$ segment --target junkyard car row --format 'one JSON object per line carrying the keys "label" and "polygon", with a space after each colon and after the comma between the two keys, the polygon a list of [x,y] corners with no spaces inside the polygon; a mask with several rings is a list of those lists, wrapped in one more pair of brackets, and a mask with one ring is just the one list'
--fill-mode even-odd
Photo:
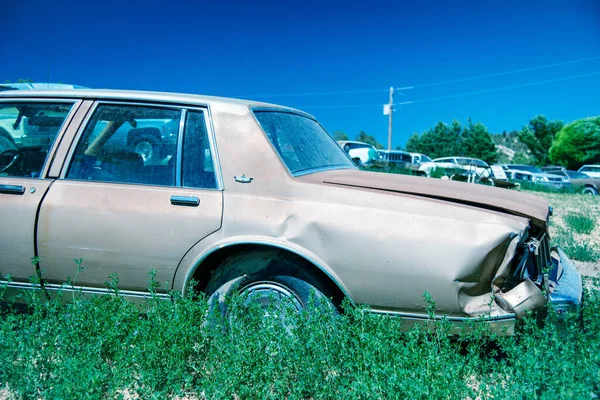
{"label": "junkyard car row", "polygon": [[[29,277],[43,271],[44,288],[55,291],[78,270],[72,259],[82,259],[84,266],[73,287],[88,293],[104,293],[108,275],[116,272],[122,293],[133,298],[147,295],[148,271],[156,269],[158,282],[169,282],[159,294],[174,288],[185,293],[190,280],[215,301],[236,290],[256,301],[286,301],[299,309],[306,307],[311,292],[338,305],[345,297],[355,304],[367,304],[373,312],[401,315],[407,322],[427,319],[422,296],[427,291],[434,297],[438,313],[457,323],[482,318],[510,333],[515,320],[529,310],[541,309],[550,300],[561,310],[577,310],[581,303],[581,276],[565,254],[552,246],[546,230],[551,209],[544,199],[518,192],[458,182],[362,171],[311,115],[290,108],[249,101],[165,93],[90,90],[5,92],[0,95],[0,117],[5,119],[0,157],[0,272],[13,278],[5,283],[14,291],[30,288]],[[44,137],[33,146],[21,146],[27,131]],[[130,137],[145,137],[149,146],[132,145]],[[40,259],[38,265],[29,262],[34,255]]]}

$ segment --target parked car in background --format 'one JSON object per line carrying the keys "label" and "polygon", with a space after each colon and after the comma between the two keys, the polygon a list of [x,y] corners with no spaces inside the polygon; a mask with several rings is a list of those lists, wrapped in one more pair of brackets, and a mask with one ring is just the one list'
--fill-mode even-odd
{"label": "parked car in background", "polygon": [[387,170],[394,168],[404,170],[412,174],[426,176],[426,174],[420,171],[418,164],[413,163],[413,158],[411,154],[407,152],[399,150],[391,150],[377,149],[378,156],[375,164]]}
{"label": "parked car in background", "polygon": [[434,159],[430,162],[421,163],[420,170],[426,172],[428,176],[431,175],[432,171],[437,168],[442,168],[449,171],[449,175],[458,175],[466,177],[473,177],[477,179],[486,178],[490,176],[489,165],[485,162],[479,159],[464,157],[443,157]]}
{"label": "parked car in background", "polygon": [[589,177],[600,178],[600,165],[583,165],[578,171],[578,172],[583,173],[589,176]]}
{"label": "parked car in background", "polygon": [[582,193],[595,196],[600,192],[600,178],[593,178],[583,173],[577,172],[578,171],[567,170],[563,167],[544,167],[541,169],[550,172],[553,174],[560,175],[569,179],[572,186],[580,188]]}
{"label": "parked car in background", "polygon": [[[123,91],[72,90],[68,91],[9,91],[0,93],[0,108],[20,110],[11,122],[15,124],[22,114],[36,117],[40,126],[52,125],[52,138],[40,148],[0,152],[0,285],[22,301],[22,290],[92,294],[112,293],[104,283],[112,273],[117,275],[119,294],[134,300],[154,295],[168,300],[173,289],[187,296],[189,285],[206,295],[215,310],[226,310],[225,297],[235,292],[259,306],[270,303],[299,311],[311,305],[310,299],[337,307],[346,298],[351,304],[366,305],[371,312],[398,315],[407,325],[430,320],[422,296],[427,291],[436,303],[436,319],[444,316],[454,324],[487,321],[499,334],[510,334],[517,319],[531,311],[546,310],[550,301],[558,311],[580,311],[583,279],[563,250],[552,246],[548,233],[550,209],[546,200],[532,195],[490,187],[403,175],[361,171],[314,117],[296,109],[258,102],[183,94]],[[166,164],[147,163],[140,154],[123,147],[120,129],[129,131],[157,121],[179,121],[174,147],[167,148]],[[170,282],[157,288],[148,288],[148,274],[153,270],[156,282]],[[83,269],[79,269],[73,260],[83,259]],[[41,278],[33,285],[30,276]]]}
{"label": "parked car in background", "polygon": [[569,179],[561,175],[548,172],[544,172],[541,168],[522,164],[500,164],[505,171],[509,179],[524,182],[541,185],[557,189],[564,189],[572,187]]}
{"label": "parked car in background", "polygon": [[356,141],[338,141],[338,143],[350,157],[357,166],[362,167],[368,167],[372,166],[374,162],[377,158],[377,151],[374,146],[367,143]]}

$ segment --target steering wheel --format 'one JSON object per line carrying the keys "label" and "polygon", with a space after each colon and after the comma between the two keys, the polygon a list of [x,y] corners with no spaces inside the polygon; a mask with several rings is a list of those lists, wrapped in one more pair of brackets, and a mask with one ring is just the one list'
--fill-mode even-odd
{"label": "steering wheel", "polygon": [[0,153],[0,162],[4,161],[5,160],[11,160],[7,162],[9,163],[3,167],[0,167],[0,172],[4,172],[8,170],[9,168],[15,164],[15,163],[19,158],[19,153],[17,149],[7,149],[1,152]]}

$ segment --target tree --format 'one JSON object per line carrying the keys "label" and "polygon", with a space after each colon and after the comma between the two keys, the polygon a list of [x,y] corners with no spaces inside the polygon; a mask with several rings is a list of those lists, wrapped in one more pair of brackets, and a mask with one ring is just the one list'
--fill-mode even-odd
{"label": "tree", "polygon": [[589,118],[577,120],[563,127],[557,134],[549,152],[551,161],[564,166],[570,169],[577,169],[585,164],[593,164],[600,163],[600,116]]}
{"label": "tree", "polygon": [[374,136],[370,135],[363,131],[360,131],[358,135],[356,136],[356,140],[362,142],[370,144],[376,148],[382,149],[384,146],[375,139]]}
{"label": "tree", "polygon": [[498,158],[498,154],[493,140],[486,126],[481,123],[477,123],[473,124],[469,118],[469,125],[463,129],[462,141],[463,140],[465,150],[467,155],[474,158],[478,158],[491,164],[496,162]]}
{"label": "tree", "polygon": [[434,127],[423,132],[420,137],[416,132],[408,140],[406,146],[407,151],[412,152],[416,152],[425,154],[433,158],[456,155],[462,155],[463,151],[462,146],[462,128],[459,122],[455,120],[449,125],[440,121]]}
{"label": "tree", "polygon": [[349,139],[345,132],[337,131],[333,133],[335,134],[333,135],[336,141],[348,140]]}
{"label": "tree", "polygon": [[554,121],[549,121],[544,115],[538,115],[530,120],[528,125],[521,130],[518,137],[521,142],[526,145],[530,151],[536,165],[540,165],[543,166],[548,164],[550,160],[549,155],[549,150],[557,133],[563,128],[564,124],[563,122],[558,120]]}

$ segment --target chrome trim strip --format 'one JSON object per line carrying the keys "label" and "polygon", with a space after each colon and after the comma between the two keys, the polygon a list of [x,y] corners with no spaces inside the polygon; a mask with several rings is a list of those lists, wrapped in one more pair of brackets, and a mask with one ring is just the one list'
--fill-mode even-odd
{"label": "chrome trim strip", "polygon": [[311,258],[293,249],[283,245],[272,243],[256,241],[240,241],[238,242],[233,242],[220,245],[211,249],[200,258],[193,267],[189,269],[184,281],[184,285],[182,289],[182,294],[187,296],[187,291],[188,285],[194,273],[206,258],[215,252],[231,246],[247,244],[260,245],[277,248],[288,251],[299,256],[300,257],[311,263],[324,273],[342,292],[346,298],[348,298],[352,305],[357,306],[353,299],[344,287],[321,265]]}
{"label": "chrome trim strip", "polygon": [[180,115],[179,128],[177,140],[176,159],[176,174],[175,187],[181,187],[182,183],[182,162],[183,146],[183,142],[184,132],[187,114],[187,109],[180,110]]}
{"label": "chrome trim strip", "polygon": [[[436,315],[432,318],[436,320],[446,319],[452,322],[462,322],[471,321],[475,322],[482,321],[487,322],[511,320],[515,320],[517,316],[513,313],[497,316],[486,316],[484,315],[476,317],[456,317],[444,315]],[[384,314],[398,316],[408,319],[421,320],[426,320],[431,319],[428,314],[413,313],[407,312],[394,311],[372,308],[368,311],[378,314]]]}
{"label": "chrome trim strip", "polygon": [[[56,291],[62,290],[64,292],[81,292],[86,294],[107,295],[115,295],[114,289],[93,287],[75,286],[71,286],[66,283],[61,285],[45,283],[44,288],[49,290]],[[0,286],[6,285],[7,288],[28,290],[31,289],[39,289],[42,287],[38,284],[19,282],[11,282],[3,280],[0,280]],[[119,294],[127,297],[140,298],[145,298],[152,297],[151,292],[144,292],[128,290],[118,290]],[[155,293],[155,296],[159,298],[170,299],[170,295],[166,293]]]}
{"label": "chrome trim strip", "polygon": [[206,113],[205,118],[207,119],[206,128],[207,126],[210,148],[213,159],[213,166],[215,173],[217,185],[218,190],[224,190],[224,183],[219,154],[218,152],[216,140],[216,133],[213,121],[214,119],[210,105],[206,109]]}

